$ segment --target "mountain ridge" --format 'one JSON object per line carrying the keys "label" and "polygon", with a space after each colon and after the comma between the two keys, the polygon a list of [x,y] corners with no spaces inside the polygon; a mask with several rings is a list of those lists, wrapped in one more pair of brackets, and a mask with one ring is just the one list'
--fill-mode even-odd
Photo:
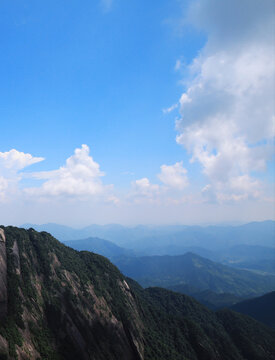
{"label": "mountain ridge", "polygon": [[[142,289],[136,282],[123,276],[116,267],[103,257],[86,251],[79,252],[63,245],[46,232],[39,233],[32,229],[27,230],[10,227],[1,227],[6,237],[5,247],[7,258],[8,294],[7,313],[5,318],[0,324],[0,359],[19,360],[72,360],[76,358],[80,360],[113,360],[117,359],[126,360],[183,360],[187,358],[193,360],[273,360],[275,351],[273,341],[274,331],[243,315],[237,315],[229,310],[223,315],[217,315],[188,296],[157,288]],[[241,329],[242,343],[238,341],[240,335],[234,338],[234,333],[239,334]]]}
{"label": "mountain ridge", "polygon": [[157,286],[168,287],[181,284],[191,285],[201,290],[211,290],[220,293],[229,293],[243,297],[256,296],[274,290],[275,286],[275,276],[271,275],[260,275],[244,270],[237,269],[217,263],[190,252],[183,255],[172,256],[168,255],[164,256],[152,256],[129,258],[131,257],[114,259],[113,260],[116,265],[125,275],[133,278],[143,286]]}
{"label": "mountain ridge", "polygon": [[259,222],[251,222],[246,224],[234,226],[223,226],[219,225],[215,226],[174,225],[166,226],[145,226],[143,225],[128,227],[116,224],[102,225],[92,225],[77,229],[66,226],[53,223],[39,225],[31,224],[25,224],[21,226],[24,228],[32,227],[38,231],[47,231],[61,241],[71,240],[90,237],[99,237],[113,242],[117,245],[144,251],[145,251],[149,241],[156,250],[158,243],[178,244],[186,246],[202,246],[207,244],[207,248],[211,249],[219,247],[221,248],[231,243],[232,246],[236,244],[236,239],[238,244],[242,243],[263,245],[275,247],[274,234],[275,236],[275,221],[269,220]]}

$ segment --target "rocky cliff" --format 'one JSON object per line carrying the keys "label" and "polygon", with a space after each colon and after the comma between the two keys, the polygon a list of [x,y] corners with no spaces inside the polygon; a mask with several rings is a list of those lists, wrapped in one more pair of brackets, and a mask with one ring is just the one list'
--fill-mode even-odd
{"label": "rocky cliff", "polygon": [[4,229],[0,228],[0,321],[4,318],[7,312],[7,265],[6,246],[6,242]]}

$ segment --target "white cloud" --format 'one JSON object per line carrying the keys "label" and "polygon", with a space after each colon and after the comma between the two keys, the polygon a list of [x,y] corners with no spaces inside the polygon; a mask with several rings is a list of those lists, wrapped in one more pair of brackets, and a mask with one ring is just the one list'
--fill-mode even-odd
{"label": "white cloud", "polygon": [[[82,145],[82,147],[75,150],[74,154],[66,160],[66,164],[55,170],[44,172],[33,173],[31,177],[38,179],[47,180],[39,187],[25,189],[26,194],[44,197],[57,197],[61,196],[70,197],[80,197],[84,198],[91,196],[105,195],[112,187],[111,185],[107,186],[103,185],[101,178],[105,174],[100,171],[100,167],[89,154],[89,147],[86,145]],[[113,198],[110,196],[111,202]]]}
{"label": "white cloud", "polygon": [[22,173],[19,171],[26,167],[44,160],[44,158],[40,157],[34,157],[28,153],[20,152],[17,150],[13,149],[6,152],[0,152],[0,201],[6,201],[11,195],[15,194],[18,190],[18,184],[22,177]]}
{"label": "white cloud", "polygon": [[259,198],[261,194],[261,185],[259,181],[253,179],[247,175],[242,175],[234,177],[228,179],[228,181],[220,182],[215,182],[213,185],[209,184],[205,186],[202,190],[202,194],[208,201],[221,203],[225,201],[237,201],[251,199]]}
{"label": "white cloud", "polygon": [[179,201],[180,198],[186,201],[186,197],[182,198],[182,191],[189,185],[187,175],[187,170],[183,166],[182,162],[178,162],[173,165],[161,165],[161,172],[157,176],[162,183],[161,185],[157,184],[152,184],[149,179],[145,177],[132,182],[132,187],[133,191],[130,195],[130,199],[134,198],[136,202],[144,201],[149,200],[150,202],[163,203],[171,203],[175,201]]}
{"label": "white cloud", "polygon": [[159,185],[155,184],[151,184],[148,178],[145,177],[138,180],[136,180],[132,182],[132,186],[134,190],[134,197],[143,197],[152,199],[157,195],[159,195],[161,190]]}
{"label": "white cloud", "polygon": [[208,33],[208,41],[200,54],[189,67],[191,78],[185,85],[187,89],[181,97],[180,106],[181,120],[177,121],[176,127],[178,131],[177,142],[185,147],[192,154],[191,162],[198,161],[202,166],[203,172],[208,178],[210,183],[203,191],[220,201],[230,199],[236,200],[253,196],[258,198],[261,185],[259,181],[252,178],[251,171],[265,171],[266,163],[272,152],[271,142],[274,135],[274,83],[275,79],[274,46],[272,40],[272,20],[273,6],[272,1],[245,0],[241,1],[199,0],[193,2],[189,15],[189,20]]}
{"label": "white cloud", "polygon": [[27,153],[20,152],[14,149],[11,150],[6,152],[0,152],[0,169],[7,169],[16,171],[22,169],[35,163],[40,162],[44,160],[44,158],[40,157],[33,157],[31,154]]}
{"label": "white cloud", "polygon": [[187,171],[183,166],[182,162],[178,162],[173,165],[169,166],[170,165],[162,165],[161,168],[161,172],[162,173],[158,174],[158,177],[163,184],[169,187],[181,190],[185,188],[188,184],[187,173]]}

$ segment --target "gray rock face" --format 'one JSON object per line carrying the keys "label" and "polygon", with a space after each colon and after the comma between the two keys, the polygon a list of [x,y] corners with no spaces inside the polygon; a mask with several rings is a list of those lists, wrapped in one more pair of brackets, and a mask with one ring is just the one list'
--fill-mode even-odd
{"label": "gray rock face", "polygon": [[4,230],[0,228],[0,321],[6,315],[7,311],[7,266],[6,247],[6,242]]}

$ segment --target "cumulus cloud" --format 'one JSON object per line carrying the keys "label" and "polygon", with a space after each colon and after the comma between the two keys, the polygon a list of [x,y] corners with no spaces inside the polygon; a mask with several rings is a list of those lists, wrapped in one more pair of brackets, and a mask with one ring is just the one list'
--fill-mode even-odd
{"label": "cumulus cloud", "polygon": [[140,197],[149,199],[153,199],[158,195],[160,194],[161,189],[159,185],[157,184],[151,184],[148,178],[145,177],[134,181],[132,183],[132,187],[134,191],[133,196],[136,197]]}
{"label": "cumulus cloud", "polygon": [[161,168],[161,172],[162,173],[158,174],[158,177],[163,184],[169,187],[181,190],[185,188],[188,184],[187,173],[187,171],[183,166],[182,162],[178,162],[173,165],[169,166],[170,165],[162,165]]}
{"label": "cumulus cloud", "polygon": [[[39,187],[25,189],[26,194],[44,197],[57,197],[61,196],[70,197],[81,197],[85,199],[85,197],[102,195],[111,190],[112,186],[104,186],[100,178],[105,175],[100,169],[99,165],[92,157],[89,153],[90,151],[88,145],[82,145],[82,147],[76,149],[73,155],[66,160],[66,164],[55,170],[43,172],[33,173],[31,177],[41,180],[47,180]],[[110,201],[113,201],[115,197],[109,196]]]}
{"label": "cumulus cloud", "polygon": [[34,157],[30,154],[28,153],[20,152],[14,149],[11,150],[6,152],[0,152],[0,164],[1,170],[6,169],[17,171],[22,169],[33,164],[44,160],[44,158],[40,157]]}
{"label": "cumulus cloud", "polygon": [[17,192],[18,188],[18,184],[22,177],[22,173],[19,171],[22,170],[26,167],[44,160],[44,158],[40,157],[34,157],[28,153],[21,152],[15,149],[5,152],[0,152],[0,201],[4,201],[8,199],[11,195]]}
{"label": "cumulus cloud", "polygon": [[274,136],[274,83],[275,79],[274,48],[272,40],[272,19],[274,7],[272,0],[261,2],[257,0],[232,1],[206,0],[196,0],[191,6],[188,20],[207,33],[208,40],[205,46],[189,67],[190,76],[186,86],[186,90],[180,98],[180,107],[181,119],[177,121],[176,126],[178,133],[177,142],[185,147],[191,155],[191,162],[197,161],[202,165],[203,173],[207,176],[209,183],[203,190],[204,194],[221,201],[231,199],[238,200],[252,196],[258,197],[261,185],[259,181],[252,178],[251,171],[265,171],[266,163],[272,152],[272,147],[271,143]]}
{"label": "cumulus cloud", "polygon": [[133,192],[131,197],[133,197],[138,200],[142,199],[146,199],[151,201],[164,202],[173,202],[175,199],[178,200],[181,193],[188,185],[187,170],[183,166],[182,162],[178,162],[173,165],[161,165],[161,172],[157,176],[162,184],[152,184],[149,179],[145,177],[132,182],[132,186]]}

